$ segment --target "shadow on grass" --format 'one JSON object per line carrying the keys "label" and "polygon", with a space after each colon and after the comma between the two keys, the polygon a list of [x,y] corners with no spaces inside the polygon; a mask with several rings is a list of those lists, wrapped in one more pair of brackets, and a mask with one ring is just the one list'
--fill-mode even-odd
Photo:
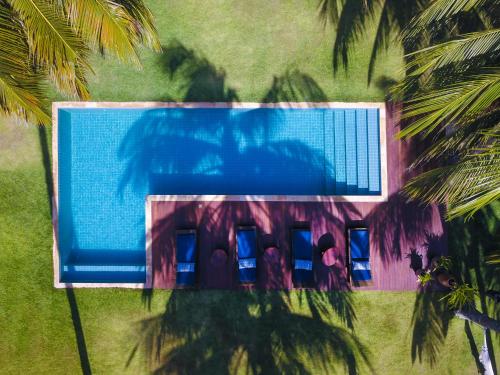
{"label": "shadow on grass", "polygon": [[[178,87],[183,94],[182,101],[189,102],[231,102],[239,100],[237,90],[227,85],[225,69],[214,65],[198,51],[188,48],[178,40],[174,39],[163,47],[159,62],[170,79],[173,86]],[[261,100],[264,103],[280,102],[319,101],[327,101],[327,96],[315,80],[306,74],[296,69],[286,71],[282,74],[274,76],[271,86]]]}
{"label": "shadow on grass", "polygon": [[411,323],[413,328],[412,333],[411,353],[412,363],[419,359],[419,362],[426,361],[432,366],[438,361],[440,350],[442,350],[448,331],[449,324],[453,315],[447,308],[445,302],[439,300],[445,295],[439,292],[421,291],[417,293]]}
{"label": "shadow on grass", "polygon": [[283,102],[304,102],[308,101],[317,102],[326,102],[328,99],[326,95],[314,79],[308,75],[297,70],[287,71],[282,75],[273,77],[273,81],[271,86],[262,99],[262,102],[266,103]]}
{"label": "shadow on grass", "polygon": [[[494,266],[486,264],[484,260],[494,249],[498,241],[499,226],[498,207],[498,202],[496,212],[493,205],[483,208],[469,222],[459,218],[447,224],[449,254],[453,260],[452,274],[460,281],[476,287],[479,291],[479,297],[480,309],[496,319],[500,318],[499,308],[485,299],[485,294],[488,289],[498,290],[500,286],[500,276]],[[453,313],[448,308],[445,301],[440,301],[444,293],[421,291],[417,293],[412,319],[413,330],[411,355],[413,363],[418,357],[419,361],[427,361],[432,365],[436,362],[440,351],[443,347]],[[479,360],[478,346],[473,337],[470,324],[465,320],[464,325],[464,331],[469,343],[478,371],[481,372],[482,366]],[[439,252],[432,248],[440,245],[442,239],[431,236],[424,246],[427,247],[429,257]],[[491,334],[487,331],[486,340],[494,369],[496,364]]]}
{"label": "shadow on grass", "polygon": [[174,39],[167,45],[162,47],[162,52],[159,62],[163,67],[164,71],[170,78],[173,84],[179,87],[184,94],[183,101],[192,102],[213,102],[220,101],[227,102],[238,101],[236,90],[226,85],[226,74],[224,69],[218,68],[212,64],[204,57],[192,49],[189,49],[180,42]]}
{"label": "shadow on grass", "polygon": [[86,345],[85,338],[78,307],[73,288],[66,288],[66,294],[71,313],[72,320],[75,332],[76,341],[79,355],[81,368],[84,375],[88,375],[92,374],[91,367]]}
{"label": "shadow on grass", "polygon": [[[91,366],[87,350],[84,333],[82,325],[77,302],[76,297],[72,288],[66,288],[65,292],[70,309],[71,316],[74,329],[82,373],[86,375],[92,374]],[[51,134],[48,129],[40,126],[38,129],[38,135],[42,158],[47,193],[47,197],[50,210],[49,212],[53,215],[53,204],[52,200],[53,194],[53,182],[50,157],[50,152],[47,133]]]}
{"label": "shadow on grass", "polygon": [[[138,327],[141,338],[132,351],[127,366],[141,349],[153,374],[181,374],[236,373],[243,369],[248,373],[282,374],[287,373],[334,373],[341,368],[345,373],[356,374],[365,368],[372,371],[367,350],[350,330],[333,324],[328,317],[335,314],[331,304],[351,304],[349,293],[299,292],[298,300],[291,295],[283,292],[217,291],[190,291],[174,290],[167,301],[164,313],[141,322]],[[296,312],[297,305],[305,314]]]}
{"label": "shadow on grass", "polygon": [[[335,74],[342,66],[347,70],[352,51],[356,42],[365,37],[372,22],[377,22],[375,35],[370,56],[368,71],[368,85],[372,81],[374,73],[376,60],[380,53],[393,44],[395,33],[399,34],[408,25],[411,20],[422,8],[428,2],[424,0],[393,0],[377,1],[355,0],[346,1],[330,0],[319,0],[318,4],[320,19],[324,22],[332,22],[335,27],[335,38],[332,50],[332,66]],[[418,46],[418,40],[407,41],[403,39],[401,43],[405,57]]]}

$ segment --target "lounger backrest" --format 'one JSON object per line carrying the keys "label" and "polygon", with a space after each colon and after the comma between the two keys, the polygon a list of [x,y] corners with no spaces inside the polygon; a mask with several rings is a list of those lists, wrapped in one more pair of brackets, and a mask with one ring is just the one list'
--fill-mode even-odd
{"label": "lounger backrest", "polygon": [[312,242],[311,231],[308,229],[294,229],[292,232],[292,245],[293,255],[294,259],[308,260],[312,260]]}
{"label": "lounger backrest", "polygon": [[369,281],[372,279],[370,263],[369,233],[367,228],[350,228],[348,231],[351,266],[351,276],[354,281]]}
{"label": "lounger backrest", "polygon": [[176,234],[176,249],[177,271],[177,284],[182,285],[189,285],[194,284],[194,276],[196,269],[196,231],[192,230],[187,231],[178,231]]}
{"label": "lounger backrest", "polygon": [[304,287],[311,286],[313,282],[313,263],[312,258],[313,254],[312,237],[310,229],[292,229],[292,241],[291,245],[292,249],[292,279],[295,286]]}
{"label": "lounger backrest", "polygon": [[243,229],[237,229],[237,239],[238,259],[256,258],[256,232],[254,228],[247,228]]}

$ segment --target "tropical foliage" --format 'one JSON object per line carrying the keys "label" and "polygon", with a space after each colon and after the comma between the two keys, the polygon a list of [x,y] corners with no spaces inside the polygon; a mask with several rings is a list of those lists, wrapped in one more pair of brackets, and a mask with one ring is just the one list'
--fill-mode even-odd
{"label": "tropical foliage", "polygon": [[465,283],[462,284],[458,284],[452,288],[450,292],[443,297],[442,296],[442,300],[446,300],[449,308],[455,310],[459,310],[464,308],[464,306],[473,305],[477,291]]}
{"label": "tropical foliage", "polygon": [[407,65],[408,76],[393,90],[405,99],[403,118],[411,121],[399,134],[403,138],[420,136],[428,147],[414,163],[413,167],[422,166],[428,170],[412,179],[404,190],[411,197],[448,204],[448,218],[464,215],[470,216],[482,207],[500,198],[500,160],[499,125],[500,115],[498,104],[500,93],[500,72],[498,65],[500,50],[500,31],[496,15],[500,9],[500,4],[494,1],[480,0],[460,1],[436,0],[418,17],[413,20],[402,36],[404,40],[410,41],[417,35],[426,35],[431,39],[436,39],[436,33],[446,31],[443,41],[413,53]]}
{"label": "tropical foliage", "polygon": [[372,80],[374,63],[379,52],[391,42],[395,31],[405,52],[406,78],[393,89],[394,99],[403,100],[403,116],[405,126],[399,135],[403,138],[417,137],[428,147],[412,165],[413,170],[426,170],[407,184],[405,191],[410,197],[447,204],[449,219],[462,215],[470,215],[491,202],[500,198],[500,177],[499,114],[498,103],[500,88],[498,61],[500,50],[500,32],[498,28],[500,3],[494,0],[352,0],[319,0],[320,15],[324,20],[333,22],[338,28],[333,48],[333,67],[336,72],[341,64],[347,67],[350,49],[354,41],[362,37],[369,22],[379,22],[371,55],[368,78]]}
{"label": "tropical foliage", "polygon": [[47,111],[46,83],[50,82],[61,93],[84,100],[90,98],[86,77],[92,70],[88,60],[91,52],[97,51],[104,55],[113,54],[123,61],[140,65],[137,49],[141,44],[159,51],[160,46],[150,13],[141,0],[68,0],[64,1],[48,0],[0,0],[0,113],[13,116],[36,124],[47,124],[51,121]]}

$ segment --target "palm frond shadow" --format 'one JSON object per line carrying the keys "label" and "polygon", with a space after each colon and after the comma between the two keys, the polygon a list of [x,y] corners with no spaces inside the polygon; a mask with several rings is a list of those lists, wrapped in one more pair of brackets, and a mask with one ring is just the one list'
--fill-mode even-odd
{"label": "palm frond shadow", "polygon": [[210,102],[219,101],[230,102],[239,100],[235,89],[227,86],[226,81],[226,73],[224,69],[214,66],[210,61],[194,50],[188,48],[179,41],[173,38],[167,45],[162,47],[162,52],[159,63],[163,66],[164,71],[170,78],[173,84],[179,86],[184,94],[183,101],[193,102],[206,101]]}
{"label": "palm frond shadow", "polygon": [[[380,53],[397,40],[397,34],[402,32],[412,19],[426,4],[428,0],[351,0],[347,1],[329,0],[319,0],[319,16],[323,23],[331,22],[336,28],[335,40],[333,44],[332,65],[335,75],[342,66],[347,70],[349,66],[349,58],[355,43],[365,36],[369,24],[376,22],[376,30],[369,61],[367,84],[373,80],[376,60]],[[416,40],[409,42],[403,40],[402,44],[404,55],[408,54],[418,45]]]}
{"label": "palm frond shadow", "polygon": [[[149,367],[154,374],[170,374],[235,373],[243,368],[249,373],[281,374],[286,373],[314,373],[311,367],[326,373],[342,373],[357,374],[363,369],[372,371],[367,348],[357,339],[353,332],[330,322],[328,316],[333,310],[325,305],[330,301],[324,295],[306,292],[303,302],[308,304],[311,316],[303,315],[294,311],[292,297],[285,293],[267,292],[195,292],[174,290],[167,302],[164,313],[153,318],[142,321],[137,327],[141,333],[141,338],[132,351],[130,362],[140,347],[144,352]],[[344,302],[353,307],[348,297]],[[342,299],[339,295],[334,298]]]}
{"label": "palm frond shadow", "polygon": [[445,303],[439,299],[444,295],[441,293],[425,292],[421,292],[417,294],[412,316],[411,323],[413,328],[412,333],[411,356],[413,363],[418,359],[420,363],[425,360],[434,365],[438,360],[439,353],[443,346],[448,331],[449,323],[453,315],[447,308]]}
{"label": "palm frond shadow", "polygon": [[288,70],[282,75],[273,77],[273,81],[271,86],[262,99],[262,102],[266,103],[281,102],[301,102],[305,101],[320,102],[324,102],[328,100],[327,96],[315,80],[310,76],[296,69],[294,70]]}
{"label": "palm frond shadow", "polygon": [[[439,208],[431,205],[423,207],[421,203],[417,201],[409,201],[399,193],[389,196],[387,202],[377,205],[375,209],[368,214],[367,219],[370,224],[370,234],[378,246],[381,258],[384,264],[388,264],[396,260],[401,260],[405,256],[404,252],[405,248],[415,247],[417,245],[423,246],[429,238],[428,234],[433,232],[433,224],[436,219],[440,217]],[[442,253],[447,246],[443,243],[435,249],[437,253]]]}
{"label": "palm frond shadow", "polygon": [[[317,152],[301,142],[274,139],[272,135],[275,126],[279,126],[280,111],[273,111],[274,115],[248,110],[240,115],[241,121],[231,118],[231,131],[226,131],[219,143],[209,141],[215,129],[203,121],[192,126],[184,126],[187,120],[184,113],[159,114],[150,110],[130,130],[120,147],[119,154],[125,161],[126,165],[117,194],[124,196],[131,191],[136,194],[175,194],[181,192],[185,194],[210,194],[202,183],[198,185],[203,191],[190,191],[187,186],[174,186],[170,177],[172,173],[205,173],[208,179],[216,179],[225,176],[225,181],[237,181],[239,176],[234,175],[234,169],[225,166],[244,158],[240,145],[243,139],[247,144],[256,144],[244,152],[260,156],[261,164],[256,163],[251,170],[244,170],[245,174],[258,174],[258,179],[265,180],[271,162],[281,163],[281,173],[291,176],[302,174],[294,172],[314,168],[325,169],[324,160]],[[173,40],[164,47],[160,61],[173,86],[181,87],[183,101],[219,101],[230,102],[238,98],[237,92],[227,84],[224,69],[215,66],[199,52],[189,48],[177,40]],[[275,77],[263,98],[264,102],[326,101],[326,95],[312,77],[297,70],[292,70]],[[223,225],[214,218],[226,217],[236,222],[240,214],[233,208],[225,204],[203,211],[200,219],[192,210],[194,205],[180,204],[176,208],[190,224],[200,221],[207,222],[207,230],[215,236],[228,229],[227,224]],[[339,228],[343,228],[342,219],[359,216],[359,212],[349,203],[326,206],[311,213],[311,220],[321,221],[326,217]],[[259,210],[272,216],[270,205],[253,201],[245,209]],[[175,224],[166,219],[156,224],[159,231],[174,229]],[[291,218],[305,208],[300,205],[291,205],[284,218]],[[227,113],[219,116],[211,123],[223,124],[229,121]],[[166,149],[183,157],[174,160],[165,154]],[[151,291],[145,291],[144,302],[149,305]],[[342,278],[323,270],[332,281]],[[282,275],[277,275],[275,285],[283,285]],[[278,193],[274,186],[273,191],[262,191],[261,194]],[[195,152],[185,154],[186,145]],[[348,289],[346,282],[337,289]],[[279,217],[270,217],[274,223],[278,221]],[[292,186],[300,186],[303,181],[298,181]],[[290,162],[282,163],[283,158],[288,158]],[[162,254],[162,261],[166,259],[167,254]],[[346,270],[337,269],[339,275]],[[289,190],[290,183],[282,188]],[[168,272],[169,263],[164,261]],[[267,186],[262,183],[262,190]]]}

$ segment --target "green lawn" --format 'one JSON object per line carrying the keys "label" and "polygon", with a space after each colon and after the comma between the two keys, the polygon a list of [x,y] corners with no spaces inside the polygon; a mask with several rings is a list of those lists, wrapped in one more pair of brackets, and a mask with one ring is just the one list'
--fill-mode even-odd
{"label": "green lawn", "polygon": [[[88,367],[96,374],[147,373],[160,366],[168,373],[283,373],[346,373],[348,368],[358,368],[361,373],[372,371],[381,374],[421,373],[476,374],[476,366],[462,321],[450,318],[437,296],[382,292],[346,293],[260,293],[155,291],[152,296],[131,290],[55,290],[52,286],[52,238],[49,202],[39,130],[0,121],[0,374],[74,374]],[[225,100],[236,97],[240,100],[383,100],[384,92],[376,86],[365,86],[370,40],[361,43],[352,58],[350,71],[333,79],[330,66],[332,30],[323,28],[318,19],[315,1],[170,1],[148,1],[154,11],[165,52],[161,55],[143,53],[144,68],[140,72],[111,60],[95,59],[95,76],[90,79],[94,100]],[[458,259],[456,273],[485,289],[498,284],[498,275],[483,269],[482,254],[488,249],[500,215],[499,205],[480,213],[477,219],[465,224],[458,221],[450,225],[450,244]],[[380,59],[375,77],[396,78],[401,61],[400,50],[394,49]],[[472,336],[477,347],[482,341],[481,330],[472,326]],[[162,335],[163,339],[158,358],[153,338]],[[173,73],[174,65],[182,57],[183,65]],[[493,336],[498,357],[498,336]]]}

